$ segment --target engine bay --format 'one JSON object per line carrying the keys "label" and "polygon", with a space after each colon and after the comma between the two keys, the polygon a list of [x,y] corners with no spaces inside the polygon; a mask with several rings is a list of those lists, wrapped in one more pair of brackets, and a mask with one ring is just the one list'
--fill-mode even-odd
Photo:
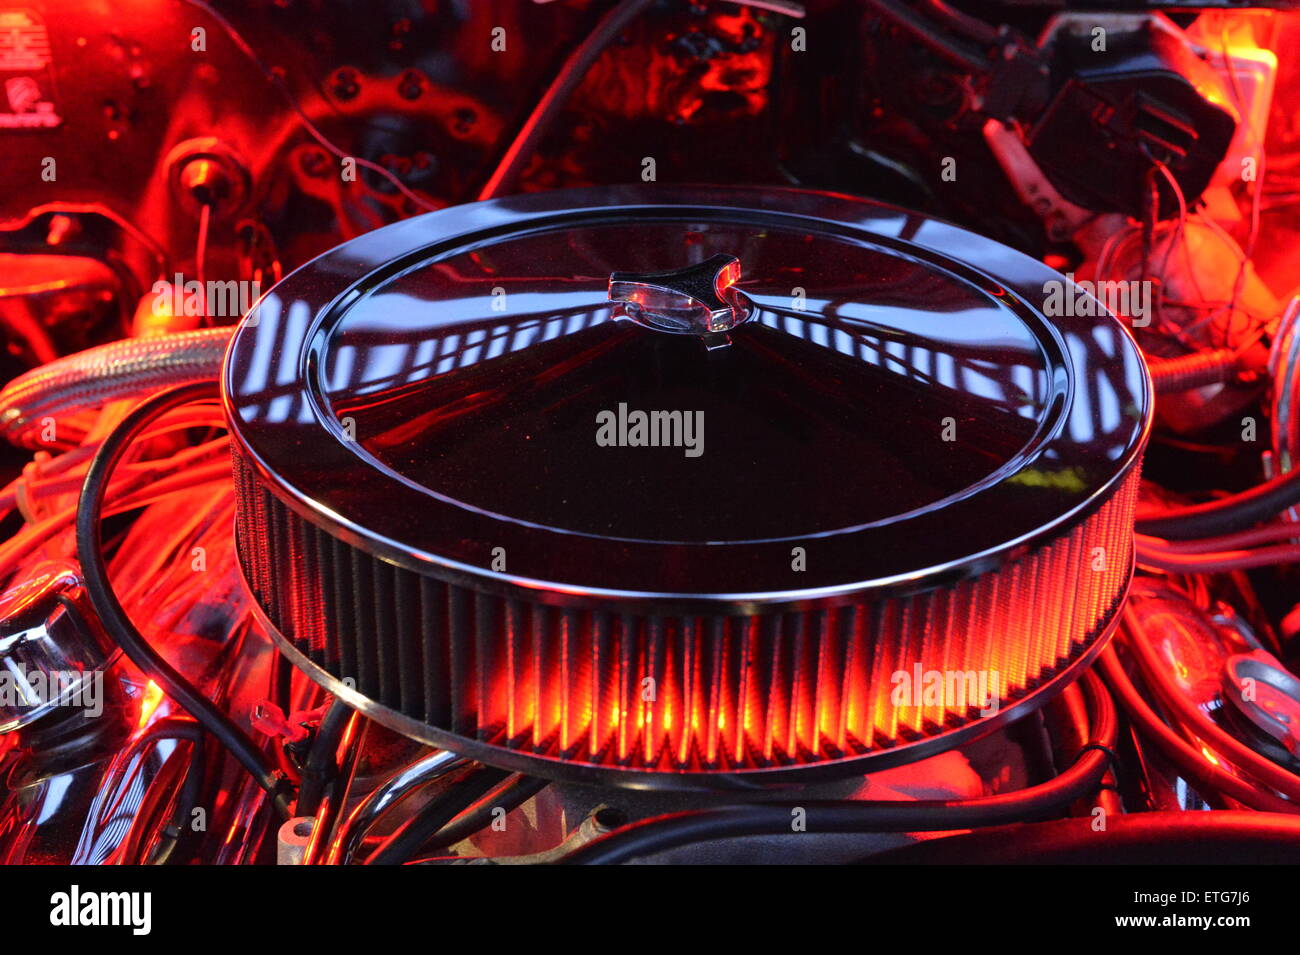
{"label": "engine bay", "polygon": [[1292,4],[902,0],[150,0],[0,0],[0,383],[0,862],[9,865],[1043,864],[1280,863],[1300,861],[1300,558],[1297,393],[1300,329],[1300,11]]}

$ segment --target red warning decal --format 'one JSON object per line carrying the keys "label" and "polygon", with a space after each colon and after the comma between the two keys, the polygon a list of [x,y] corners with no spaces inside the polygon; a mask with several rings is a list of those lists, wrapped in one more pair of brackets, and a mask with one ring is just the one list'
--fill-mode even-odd
{"label": "red warning decal", "polygon": [[36,13],[26,10],[0,10],[0,129],[48,129],[58,127],[62,121],[55,103],[52,60],[48,33],[45,23]]}

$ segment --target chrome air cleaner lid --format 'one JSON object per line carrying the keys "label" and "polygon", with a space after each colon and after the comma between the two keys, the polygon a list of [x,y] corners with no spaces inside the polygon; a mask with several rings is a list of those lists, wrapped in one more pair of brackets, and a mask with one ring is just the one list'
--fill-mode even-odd
{"label": "chrome air cleaner lid", "polygon": [[[852,741],[846,714],[827,745],[813,734],[752,756],[753,740],[736,738],[731,752],[630,755],[595,725],[576,744],[538,717],[495,713],[497,697],[521,700],[522,661],[453,658],[446,647],[472,632],[509,656],[524,625],[544,641],[552,608],[589,639],[603,613],[618,617],[612,643],[581,663],[588,682],[631,678],[636,665],[607,656],[616,649],[634,656],[655,640],[640,630],[665,620],[678,655],[665,665],[692,667],[685,622],[719,614],[726,627],[775,615],[872,606],[982,581],[1004,566],[1022,573],[1091,519],[1105,522],[1116,565],[1092,608],[1061,623],[1066,657],[1102,630],[1104,612],[1128,579],[1131,493],[1119,500],[1144,442],[1150,402],[1144,365],[1128,334],[1110,317],[1045,317],[1041,304],[1060,276],[1033,259],[934,219],[845,198],[792,191],[629,187],[544,194],[459,207],[404,222],[352,240],[290,275],[260,302],[236,334],[223,373],[241,491],[240,549],[251,585],[273,626],[331,677],[350,669],[365,698],[430,729],[428,739],[455,735],[564,762],[686,772],[816,763],[899,744],[907,734]],[[1055,671],[1055,652],[1025,651],[1020,692]],[[1016,612],[1065,612],[1043,581],[1018,580],[1045,602]],[[716,736],[745,706],[702,703]],[[435,583],[443,592],[403,624],[406,604]],[[875,646],[893,624],[879,620],[860,638]],[[530,708],[544,707],[546,688],[532,685]],[[457,665],[477,688],[455,690]],[[358,650],[376,628],[392,634]],[[1126,514],[1096,517],[1109,501]],[[441,679],[454,700],[429,688]],[[625,699],[610,719],[628,719]]]}

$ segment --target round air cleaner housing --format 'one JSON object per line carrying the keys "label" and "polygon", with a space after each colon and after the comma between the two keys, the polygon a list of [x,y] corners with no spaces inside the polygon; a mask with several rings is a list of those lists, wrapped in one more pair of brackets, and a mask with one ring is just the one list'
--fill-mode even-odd
{"label": "round air cleaner housing", "polygon": [[270,630],[299,666],[375,719],[412,736],[503,767],[539,775],[647,786],[745,785],[912,758],[988,730],[1065,681],[1102,645],[1132,574],[1132,515],[1151,402],[1145,365],[1126,331],[1110,316],[1092,317],[1075,288],[1039,262],[938,220],[842,197],[790,191],[653,187],[548,193],[447,209],[357,237],[288,276],[257,305],[235,336],[223,371],[239,496],[237,544],[249,587]]}

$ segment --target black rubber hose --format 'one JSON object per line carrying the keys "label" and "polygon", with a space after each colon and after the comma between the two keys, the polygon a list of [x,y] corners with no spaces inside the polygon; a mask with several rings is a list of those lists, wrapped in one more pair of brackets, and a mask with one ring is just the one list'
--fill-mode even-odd
{"label": "black rubber hose", "polygon": [[1165,811],[1111,816],[1104,832],[1095,831],[1091,818],[1073,818],[998,828],[926,841],[874,855],[862,861],[868,864],[993,864],[997,865],[1132,864],[1294,864],[1300,861],[1300,816],[1242,811]]}
{"label": "black rubber hose", "polygon": [[952,25],[935,23],[917,10],[898,0],[868,0],[868,4],[879,14],[910,34],[937,55],[971,73],[977,75],[989,72],[991,62],[979,51],[968,47],[962,39],[944,35],[944,27]]}
{"label": "black rubber hose", "polygon": [[940,24],[956,33],[963,34],[980,45],[991,45],[996,43],[999,36],[997,28],[987,22],[958,10],[942,0],[921,0],[921,4],[928,12],[931,18],[937,20]]}
{"label": "black rubber hose", "polygon": [[175,388],[144,401],[127,415],[103,441],[88,470],[79,500],[76,524],[77,552],[88,596],[107,633],[133,663],[158,684],[166,694],[189,713],[211,735],[233,755],[271,799],[277,813],[285,820],[291,816],[288,780],[271,769],[264,756],[249,736],[152,648],[132,622],[113,592],[102,550],[101,512],[112,472],[132,442],[151,423],[169,411],[195,401],[219,398],[219,390],[216,382],[198,382]]}
{"label": "black rubber hose", "polygon": [[[151,865],[166,865],[179,842],[185,825],[193,808],[197,804],[204,777],[204,756],[203,743],[205,736],[203,728],[190,718],[166,717],[152,724],[134,740],[136,746],[146,741],[153,742],[164,739],[185,740],[192,744],[191,761],[183,781],[175,815],[176,822],[167,824],[162,831]],[[127,859],[134,858],[135,850],[129,850],[124,854]],[[123,845],[130,843],[134,836],[134,828]]]}
{"label": "black rubber hose", "polygon": [[1114,707],[1099,678],[1088,672],[1082,680],[1091,705],[1092,730],[1090,743],[1082,749],[1074,764],[1054,780],[1019,791],[969,800],[879,801],[818,801],[751,804],[671,814],[633,823],[576,849],[561,860],[561,864],[616,864],[686,845],[723,838],[791,833],[796,810],[802,810],[806,833],[858,833],[940,831],[987,827],[1049,818],[1066,810],[1071,803],[1095,793],[1110,768],[1110,754],[1116,741],[1117,723]]}
{"label": "black rubber hose", "polygon": [[654,0],[622,0],[607,11],[588,36],[574,48],[505,152],[496,169],[477,195],[480,200],[490,199],[513,191],[518,178],[573,92],[603,51],[637,17],[653,4]]}
{"label": "black rubber hose", "polygon": [[338,774],[338,764],[336,754],[339,743],[354,713],[341,699],[335,697],[321,721],[303,767],[295,814],[299,816],[315,816],[326,787]]}
{"label": "black rubber hose", "polygon": [[455,818],[503,781],[509,775],[505,771],[484,767],[475,767],[463,775],[444,792],[426,805],[380,844],[365,861],[365,865],[400,865],[412,858],[425,843],[436,835]]}
{"label": "black rubber hose", "polygon": [[514,775],[499,785],[441,829],[426,845],[428,852],[452,846],[492,824],[498,808],[507,814],[540,792],[549,784],[549,780],[534,776]]}
{"label": "black rubber hose", "polygon": [[1171,540],[1187,540],[1206,537],[1214,537],[1255,526],[1300,503],[1300,470],[1292,470],[1241,493],[1207,503],[1169,510],[1150,517],[1139,513],[1135,528],[1139,533]]}

